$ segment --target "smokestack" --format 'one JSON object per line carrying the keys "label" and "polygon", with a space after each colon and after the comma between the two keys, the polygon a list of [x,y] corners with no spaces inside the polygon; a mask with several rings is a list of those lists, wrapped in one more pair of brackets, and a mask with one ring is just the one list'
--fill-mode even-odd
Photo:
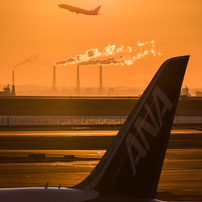
{"label": "smokestack", "polygon": [[79,63],[77,66],[77,92],[79,96],[80,90],[80,85],[79,72]]}
{"label": "smokestack", "polygon": [[102,65],[100,65],[100,94],[102,91]]}
{"label": "smokestack", "polygon": [[14,71],[13,69],[12,76],[12,94],[15,95],[15,91],[14,78]]}
{"label": "smokestack", "polygon": [[56,68],[54,64],[53,69],[53,80],[52,87],[52,91],[56,91]]}

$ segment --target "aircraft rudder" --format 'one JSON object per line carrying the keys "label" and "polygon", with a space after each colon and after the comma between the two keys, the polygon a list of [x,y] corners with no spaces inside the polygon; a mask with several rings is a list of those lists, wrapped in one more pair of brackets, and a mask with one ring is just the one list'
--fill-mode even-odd
{"label": "aircraft rudder", "polygon": [[92,11],[97,14],[99,11],[101,7],[101,5],[99,6]]}
{"label": "aircraft rudder", "polygon": [[172,125],[176,109],[181,87],[189,56],[183,56],[181,57],[172,58],[163,63],[152,80],[127,119],[107,151],[93,172],[80,184],[76,187],[81,188],[94,189],[102,193],[111,193],[131,195],[136,198],[154,198],[160,175]]}

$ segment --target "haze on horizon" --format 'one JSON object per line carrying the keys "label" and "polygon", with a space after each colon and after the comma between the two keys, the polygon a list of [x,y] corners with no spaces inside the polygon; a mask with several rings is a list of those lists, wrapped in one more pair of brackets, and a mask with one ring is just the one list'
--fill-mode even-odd
{"label": "haze on horizon", "polygon": [[[83,1],[79,0],[71,0],[67,1],[55,0],[50,1],[46,0],[42,1],[37,0],[25,1],[8,0],[0,2],[1,10],[1,29],[0,38],[1,42],[0,53],[1,57],[0,76],[0,85],[5,85],[11,82],[12,71],[15,66],[15,85],[30,85],[51,86],[53,78],[53,65],[58,61],[79,55],[84,55],[88,50],[95,49],[101,52],[108,46],[115,45],[117,48],[122,46],[131,48],[137,51],[133,54],[136,55],[144,49],[150,51],[152,47],[140,47],[139,44],[155,41],[155,47],[156,55],[150,54],[143,56],[129,65],[111,65],[103,67],[103,86],[107,87],[126,86],[131,87],[144,86],[148,83],[162,63],[168,58],[183,55],[191,55],[183,85],[187,85],[190,88],[202,88],[202,83],[201,79],[202,71],[201,51],[202,47],[202,0],[189,1],[179,0],[178,1],[170,0],[163,1],[157,0],[152,1],[146,0],[142,1],[116,0],[107,1],[103,0],[94,1],[90,0]],[[76,86],[76,64],[68,64],[64,66],[57,66],[57,84],[61,86],[72,87]],[[82,66],[80,75],[81,83],[81,87],[94,87],[99,86],[99,64],[88,66]],[[64,3],[75,6],[78,6],[89,10],[102,4],[101,15],[93,16],[88,16],[72,13],[57,7],[59,3]],[[122,57],[129,57],[124,53]]]}

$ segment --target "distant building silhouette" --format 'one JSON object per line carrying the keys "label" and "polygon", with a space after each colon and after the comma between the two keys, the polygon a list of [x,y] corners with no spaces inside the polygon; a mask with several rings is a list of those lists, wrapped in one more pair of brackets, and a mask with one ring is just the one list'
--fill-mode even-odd
{"label": "distant building silhouette", "polygon": [[10,89],[10,85],[9,84],[6,86],[4,86],[3,91],[0,91],[0,96],[15,96],[16,95],[15,91],[14,78],[14,71],[13,69],[12,76],[12,92]]}

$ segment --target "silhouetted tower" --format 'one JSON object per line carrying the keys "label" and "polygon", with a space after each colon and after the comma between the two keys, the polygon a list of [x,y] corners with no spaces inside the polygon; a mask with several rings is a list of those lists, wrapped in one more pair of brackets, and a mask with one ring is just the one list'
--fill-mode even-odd
{"label": "silhouetted tower", "polygon": [[53,69],[53,80],[52,87],[52,91],[56,91],[56,68],[54,64]]}
{"label": "silhouetted tower", "polygon": [[99,90],[101,94],[102,91],[102,78],[103,80],[102,75],[102,65],[100,65],[100,89]]}
{"label": "silhouetted tower", "polygon": [[12,76],[12,92],[10,92],[14,95],[15,95],[15,91],[14,78],[14,71],[13,69]]}
{"label": "silhouetted tower", "polygon": [[77,92],[78,96],[80,92],[80,84],[79,71],[79,63],[77,66]]}

